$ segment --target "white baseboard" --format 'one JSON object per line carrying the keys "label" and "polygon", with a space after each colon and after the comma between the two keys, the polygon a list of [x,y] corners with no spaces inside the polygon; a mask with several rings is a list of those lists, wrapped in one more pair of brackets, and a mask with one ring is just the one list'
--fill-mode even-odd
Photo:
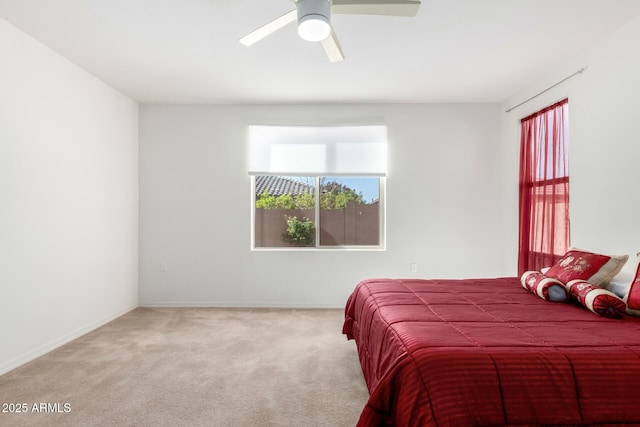
{"label": "white baseboard", "polygon": [[138,307],[136,304],[120,312],[84,326],[73,331],[57,339],[51,341],[16,358],[7,362],[0,364],[0,376],[39,357],[54,350],[59,347],[84,335],[116,319]]}
{"label": "white baseboard", "polygon": [[170,301],[154,302],[140,302],[139,307],[158,308],[200,307],[223,308],[266,308],[289,309],[344,309],[344,305],[299,303],[263,302],[223,302],[217,301],[213,302],[201,301]]}

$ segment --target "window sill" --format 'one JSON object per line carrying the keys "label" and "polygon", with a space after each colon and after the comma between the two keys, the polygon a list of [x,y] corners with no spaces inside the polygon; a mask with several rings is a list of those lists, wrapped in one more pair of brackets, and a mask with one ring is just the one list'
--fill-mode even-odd
{"label": "window sill", "polygon": [[386,251],[386,247],[382,246],[371,247],[353,246],[334,246],[332,247],[256,247],[252,247],[250,251],[261,252],[310,252],[308,251],[317,252],[331,252],[338,251],[345,252],[343,251],[360,252],[379,252]]}

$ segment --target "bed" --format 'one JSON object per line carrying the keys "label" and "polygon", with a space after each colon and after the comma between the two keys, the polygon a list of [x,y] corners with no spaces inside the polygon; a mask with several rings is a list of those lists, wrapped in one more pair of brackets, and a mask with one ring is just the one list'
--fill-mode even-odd
{"label": "bed", "polygon": [[365,380],[370,396],[357,426],[419,426],[458,427],[493,426],[640,426],[640,319],[628,316],[617,319],[603,318],[572,302],[562,303],[545,301],[526,291],[517,276],[492,279],[436,280],[369,279],[359,283],[347,301],[343,331],[347,338],[355,340]]}

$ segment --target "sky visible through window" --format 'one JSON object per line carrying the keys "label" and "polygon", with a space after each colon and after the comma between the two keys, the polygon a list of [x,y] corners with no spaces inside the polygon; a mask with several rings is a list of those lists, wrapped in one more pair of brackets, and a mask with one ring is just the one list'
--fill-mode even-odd
{"label": "sky visible through window", "polygon": [[358,193],[362,193],[365,202],[369,203],[379,199],[379,181],[378,177],[336,177],[335,181],[353,189]]}

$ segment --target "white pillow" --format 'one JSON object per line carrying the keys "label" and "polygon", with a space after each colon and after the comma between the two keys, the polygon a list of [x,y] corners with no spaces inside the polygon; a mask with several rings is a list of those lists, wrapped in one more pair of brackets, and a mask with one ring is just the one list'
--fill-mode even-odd
{"label": "white pillow", "polygon": [[601,287],[613,293],[621,298],[625,297],[629,289],[630,285],[634,278],[634,274],[630,272],[625,271],[621,271],[613,277],[608,283],[603,283]]}

